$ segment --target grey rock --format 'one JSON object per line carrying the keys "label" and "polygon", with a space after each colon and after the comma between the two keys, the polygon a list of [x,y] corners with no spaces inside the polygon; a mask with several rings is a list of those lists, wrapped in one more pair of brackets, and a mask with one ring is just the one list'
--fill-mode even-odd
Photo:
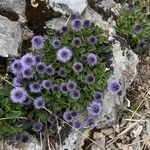
{"label": "grey rock", "polygon": [[10,55],[13,56],[17,56],[18,54],[18,50],[22,40],[21,35],[22,37],[22,32],[19,22],[10,21],[8,18],[1,16],[0,17],[0,56],[7,57]]}
{"label": "grey rock", "polygon": [[49,5],[54,8],[54,10],[58,11],[64,14],[68,14],[77,13],[82,14],[82,13],[85,9],[87,6],[87,1],[85,0],[80,1],[82,0],[49,0]]}

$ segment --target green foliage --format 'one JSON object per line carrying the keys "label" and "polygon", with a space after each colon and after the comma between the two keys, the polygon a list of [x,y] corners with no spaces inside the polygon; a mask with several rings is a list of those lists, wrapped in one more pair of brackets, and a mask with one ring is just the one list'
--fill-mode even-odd
{"label": "green foliage", "polygon": [[[122,9],[119,16],[117,20],[117,31],[119,34],[120,35],[127,39],[128,43],[130,44],[132,49],[136,52],[145,51],[145,50],[149,50],[149,46],[150,46],[149,42],[150,34],[150,21],[146,15],[142,12],[142,9],[136,6],[130,9]],[[133,27],[136,23],[140,24],[142,27],[142,32],[141,32],[138,34],[133,31]],[[137,44],[141,42],[139,41],[146,41],[147,43],[147,45],[145,46],[139,45]]]}

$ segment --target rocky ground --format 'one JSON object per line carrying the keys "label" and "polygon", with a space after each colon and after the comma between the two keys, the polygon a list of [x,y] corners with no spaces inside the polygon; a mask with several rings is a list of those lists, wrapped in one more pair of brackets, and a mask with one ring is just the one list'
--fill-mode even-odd
{"label": "rocky ground", "polygon": [[[120,3],[112,0],[99,0],[95,1],[85,0],[81,1],[51,0],[40,0],[36,1],[32,0],[24,0],[20,1],[16,0],[0,0],[0,54],[1,68],[0,73],[4,75],[6,71],[7,63],[10,58],[15,57],[30,50],[30,40],[34,34],[44,34],[46,27],[57,29],[67,23],[70,14],[78,11],[83,17],[91,20],[106,31],[108,38],[113,46],[113,60],[109,59],[110,64],[108,65],[114,68],[113,76],[110,78],[119,78],[123,86],[122,94],[114,97],[112,97],[106,91],[104,99],[104,110],[98,120],[96,128],[87,129],[80,133],[71,129],[66,133],[64,134],[66,127],[58,133],[59,140],[54,142],[50,139],[45,142],[52,148],[44,147],[45,141],[40,140],[40,143],[33,137],[30,138],[29,142],[25,144],[21,143],[17,143],[10,139],[0,141],[0,150],[17,150],[22,149],[26,150],[53,149],[53,143],[55,143],[55,150],[74,150],[99,150],[103,149],[110,150],[150,150],[150,124],[149,120],[150,114],[150,70],[150,57],[149,53],[137,55],[132,52],[126,41],[117,35],[115,31],[115,19],[124,1]],[[60,139],[64,143],[59,144]],[[78,5],[74,4],[78,3]]]}

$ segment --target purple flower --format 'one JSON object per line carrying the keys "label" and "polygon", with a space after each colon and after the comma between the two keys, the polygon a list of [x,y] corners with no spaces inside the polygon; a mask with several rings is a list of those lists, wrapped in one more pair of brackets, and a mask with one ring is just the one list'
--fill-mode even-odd
{"label": "purple flower", "polygon": [[83,62],[87,62],[87,55],[86,54],[82,54],[80,60]]}
{"label": "purple flower", "polygon": [[65,47],[60,49],[57,51],[57,59],[61,62],[65,63],[69,61],[72,57],[72,51],[68,48]]}
{"label": "purple flower", "polygon": [[44,80],[42,83],[43,88],[47,90],[50,90],[52,87],[52,81],[48,80]]}
{"label": "purple flower", "polygon": [[76,89],[77,85],[75,81],[69,80],[67,83],[67,87],[68,91],[72,91]]}
{"label": "purple flower", "polygon": [[112,94],[116,94],[120,91],[121,87],[121,86],[118,80],[112,80],[108,82],[108,86],[107,87],[108,91]]}
{"label": "purple flower", "polygon": [[22,71],[23,77],[24,78],[29,79],[33,78],[33,70],[30,68],[26,68]]}
{"label": "purple flower", "polygon": [[96,101],[101,101],[102,99],[102,93],[100,92],[95,92],[93,96],[93,99]]}
{"label": "purple flower", "polygon": [[97,115],[101,112],[102,108],[102,107],[100,102],[92,101],[94,102],[91,102],[87,108],[89,114],[93,115],[91,116],[96,116]]}
{"label": "purple flower", "polygon": [[19,134],[15,135],[15,140],[19,142],[22,140],[22,134]]}
{"label": "purple flower", "polygon": [[36,82],[32,83],[30,83],[29,86],[30,91],[34,93],[38,93],[41,92],[41,87],[40,83]]}
{"label": "purple flower", "polygon": [[24,143],[27,143],[29,139],[29,137],[28,136],[23,134],[22,137],[21,141]]}
{"label": "purple flower", "polygon": [[68,27],[67,26],[63,26],[62,29],[63,34],[64,33],[68,31]]}
{"label": "purple flower", "polygon": [[81,72],[83,69],[83,64],[80,62],[76,62],[75,64],[74,62],[73,69],[75,73],[77,73]]}
{"label": "purple flower", "polygon": [[36,70],[39,74],[44,74],[46,69],[46,65],[43,63],[39,63],[38,65],[37,63]]}
{"label": "purple flower", "polygon": [[80,19],[81,18],[79,14],[77,13],[71,15],[71,20],[78,19]]}
{"label": "purple flower", "polygon": [[37,109],[43,109],[45,106],[45,102],[43,98],[41,97],[39,97],[35,99],[33,103],[34,107]]}
{"label": "purple flower", "polygon": [[52,114],[51,114],[49,118],[48,117],[48,122],[51,123],[55,123],[56,121],[56,116]]}
{"label": "purple flower", "polygon": [[60,89],[59,85],[55,84],[52,86],[52,91],[55,92],[59,92],[60,90]]}
{"label": "purple flower", "polygon": [[24,67],[21,61],[20,60],[17,60],[13,61],[13,62],[10,67],[10,68],[12,72],[12,73],[17,74],[15,75],[21,74],[22,71]]}
{"label": "purple flower", "polygon": [[35,59],[35,65],[36,65],[41,62],[41,58],[38,56],[36,56]]}
{"label": "purple flower", "polygon": [[46,67],[45,70],[46,74],[49,76],[56,74],[55,73],[55,69],[50,65]]}
{"label": "purple flower", "polygon": [[62,31],[60,30],[56,30],[55,32],[55,36],[58,37],[62,36]]}
{"label": "purple flower", "polygon": [[137,34],[141,33],[143,28],[142,29],[142,25],[138,23],[137,23],[133,25],[132,28],[133,32]]}
{"label": "purple flower", "polygon": [[56,39],[52,41],[52,45],[54,49],[59,49],[61,46],[61,42],[57,39]]}
{"label": "purple flower", "polygon": [[75,100],[78,100],[79,99],[81,94],[79,90],[78,89],[74,89],[76,90],[70,91],[70,93],[69,93],[71,97]]}
{"label": "purple flower", "polygon": [[72,121],[72,117],[70,111],[65,111],[63,115],[63,119],[68,122],[71,122]]}
{"label": "purple flower", "polygon": [[78,48],[80,47],[82,43],[80,38],[79,37],[75,37],[74,39],[73,37],[72,44],[72,45]]}
{"label": "purple flower", "polygon": [[89,74],[85,76],[85,82],[88,84],[94,84],[95,80],[95,77],[91,74]]}
{"label": "purple flower", "polygon": [[87,56],[87,61],[88,65],[93,66],[97,64],[97,55],[93,53],[89,53]]}
{"label": "purple flower", "polygon": [[30,105],[30,100],[28,96],[25,101],[24,100],[22,104],[25,105]]}
{"label": "purple flower", "polygon": [[145,40],[142,40],[138,42],[137,47],[138,48],[145,48],[149,45],[148,44]]}
{"label": "purple flower", "polygon": [[73,110],[71,112],[71,116],[74,117],[78,116],[77,115],[77,112]]}
{"label": "purple flower", "polygon": [[58,75],[61,77],[66,77],[67,74],[65,68],[60,68],[58,71]]}
{"label": "purple flower", "polygon": [[90,117],[88,118],[84,121],[84,128],[90,127],[95,125],[95,119]]}
{"label": "purple flower", "polygon": [[44,37],[40,36],[34,36],[31,41],[32,45],[32,48],[35,49],[40,49],[44,47]]}
{"label": "purple flower", "polygon": [[67,93],[68,91],[66,84],[67,83],[62,83],[64,84],[60,85],[60,91],[63,93]]}
{"label": "purple flower", "polygon": [[18,76],[18,77],[13,78],[13,82],[12,80],[13,85],[18,87],[22,86],[23,80],[23,78]]}
{"label": "purple flower", "polygon": [[82,127],[82,123],[78,120],[77,120],[73,122],[73,127],[77,129],[81,129]]}
{"label": "purple flower", "polygon": [[79,19],[75,19],[71,21],[71,26],[72,30],[76,31],[76,32],[80,31],[83,27],[83,24],[81,20]]}
{"label": "purple flower", "polygon": [[33,131],[37,132],[41,132],[43,128],[43,123],[41,122],[36,122],[38,123],[34,123],[32,128],[33,130]]}
{"label": "purple flower", "polygon": [[95,36],[91,35],[92,36],[88,37],[88,40],[89,44],[94,45],[97,43],[97,38]]}
{"label": "purple flower", "polygon": [[91,27],[92,23],[90,20],[87,19],[83,21],[83,25],[86,29],[87,28]]}
{"label": "purple flower", "polygon": [[35,65],[35,57],[31,54],[28,53],[21,58],[22,64],[24,64],[24,66],[29,67],[33,67],[31,66]]}
{"label": "purple flower", "polygon": [[15,103],[22,103],[26,100],[27,96],[27,95],[26,91],[22,88],[20,87],[15,87],[17,88],[13,88],[10,92],[10,99]]}

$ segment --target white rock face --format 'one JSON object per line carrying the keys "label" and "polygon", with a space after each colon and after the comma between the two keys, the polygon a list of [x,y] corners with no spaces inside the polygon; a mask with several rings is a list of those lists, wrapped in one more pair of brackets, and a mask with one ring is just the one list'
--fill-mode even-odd
{"label": "white rock face", "polygon": [[82,13],[85,9],[87,6],[87,1],[85,0],[49,0],[49,2],[50,6],[54,8],[54,10],[59,11],[64,14],[73,13],[77,13],[82,14]]}
{"label": "white rock face", "polygon": [[22,37],[22,31],[19,23],[17,22],[11,21],[7,18],[2,16],[0,16],[0,56],[7,57],[9,56],[7,55],[16,56],[18,55],[18,51],[20,44],[22,40],[21,35]]}

